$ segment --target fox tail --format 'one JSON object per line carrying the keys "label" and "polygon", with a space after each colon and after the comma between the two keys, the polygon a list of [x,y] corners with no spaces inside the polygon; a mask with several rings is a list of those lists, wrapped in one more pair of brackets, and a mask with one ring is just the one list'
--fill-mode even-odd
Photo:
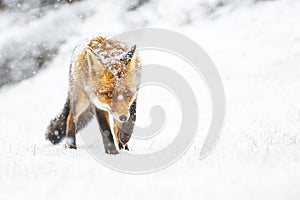
{"label": "fox tail", "polygon": [[70,104],[69,100],[67,100],[61,113],[58,115],[52,120],[51,120],[50,124],[47,129],[45,136],[47,140],[48,140],[53,144],[57,144],[61,142],[61,140],[65,138],[66,134],[66,124],[67,120],[70,110]]}
{"label": "fox tail", "polygon": [[[46,140],[49,140],[53,145],[60,143],[66,136],[66,129],[67,119],[70,112],[70,102],[68,98],[61,113],[58,115],[52,120],[51,120],[50,124],[47,129],[46,134],[45,133]],[[84,113],[82,113],[78,120],[77,125],[77,132],[84,128],[93,117],[94,115],[94,109],[91,105]]]}

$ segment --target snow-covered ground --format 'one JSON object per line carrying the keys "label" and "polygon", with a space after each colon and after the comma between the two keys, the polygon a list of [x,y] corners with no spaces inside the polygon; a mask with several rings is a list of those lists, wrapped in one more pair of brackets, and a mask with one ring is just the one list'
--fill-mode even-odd
{"label": "snow-covered ground", "polygon": [[[116,0],[99,2],[91,0],[76,3],[53,10],[40,19],[34,21],[26,26],[21,26],[27,19],[16,20],[16,14],[0,13],[0,38],[1,49],[12,36],[17,43],[23,37],[43,42],[44,37],[50,46],[54,44],[47,40],[64,41],[57,55],[47,68],[39,71],[37,75],[14,85],[4,86],[0,90],[0,199],[34,198],[49,199],[71,198],[76,199],[89,198],[114,199],[118,198],[131,199],[256,199],[300,199],[300,96],[299,92],[300,82],[300,28],[300,1],[294,0],[260,1],[256,3],[231,1],[223,6],[211,7],[204,1],[151,1],[132,12],[124,11],[129,5]],[[145,26],[150,27],[168,28],[183,33],[199,43],[208,53],[216,65],[223,80],[227,99],[227,114],[221,139],[212,153],[204,160],[199,160],[199,149],[195,143],[185,156],[169,168],[153,174],[143,175],[131,175],[119,173],[105,167],[94,160],[80,145],[77,151],[63,149],[63,145],[53,146],[44,139],[45,130],[50,120],[61,110],[66,97],[68,68],[72,50],[78,40],[93,35],[113,35],[123,31]],[[59,39],[54,39],[53,30]],[[10,48],[19,52],[18,47]]]}

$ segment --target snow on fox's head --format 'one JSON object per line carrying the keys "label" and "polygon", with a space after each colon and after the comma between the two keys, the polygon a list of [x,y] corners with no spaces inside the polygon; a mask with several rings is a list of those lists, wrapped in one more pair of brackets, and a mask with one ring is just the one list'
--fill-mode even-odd
{"label": "snow on fox's head", "polygon": [[96,42],[92,43],[86,50],[89,78],[89,85],[93,87],[92,90],[94,98],[94,103],[97,107],[104,108],[111,112],[115,119],[119,121],[127,121],[130,116],[130,107],[137,97],[137,92],[140,81],[140,65],[136,50],[136,46],[129,48],[121,42],[112,40],[106,40],[96,45]]}

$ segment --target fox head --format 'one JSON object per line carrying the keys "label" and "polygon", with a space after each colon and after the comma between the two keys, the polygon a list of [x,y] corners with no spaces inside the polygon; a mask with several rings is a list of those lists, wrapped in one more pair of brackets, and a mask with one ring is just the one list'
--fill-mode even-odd
{"label": "fox head", "polygon": [[135,100],[137,96],[137,92],[139,84],[140,76],[140,71],[139,67],[140,65],[136,50],[136,46],[133,46],[117,56],[108,58],[95,52],[92,48],[87,48],[86,51],[88,70],[88,84],[90,88],[91,97],[90,97],[94,104],[99,108],[104,109],[110,112],[116,120],[123,122],[128,120],[130,116],[130,108],[132,104]]}

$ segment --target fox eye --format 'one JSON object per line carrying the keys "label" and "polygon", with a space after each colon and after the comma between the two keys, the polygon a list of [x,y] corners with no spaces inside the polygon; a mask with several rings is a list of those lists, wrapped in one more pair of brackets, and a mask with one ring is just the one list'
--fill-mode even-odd
{"label": "fox eye", "polygon": [[108,92],[107,95],[109,98],[112,98],[112,92]]}
{"label": "fox eye", "polygon": [[131,95],[131,93],[128,89],[125,93],[126,98],[127,97],[130,97]]}

